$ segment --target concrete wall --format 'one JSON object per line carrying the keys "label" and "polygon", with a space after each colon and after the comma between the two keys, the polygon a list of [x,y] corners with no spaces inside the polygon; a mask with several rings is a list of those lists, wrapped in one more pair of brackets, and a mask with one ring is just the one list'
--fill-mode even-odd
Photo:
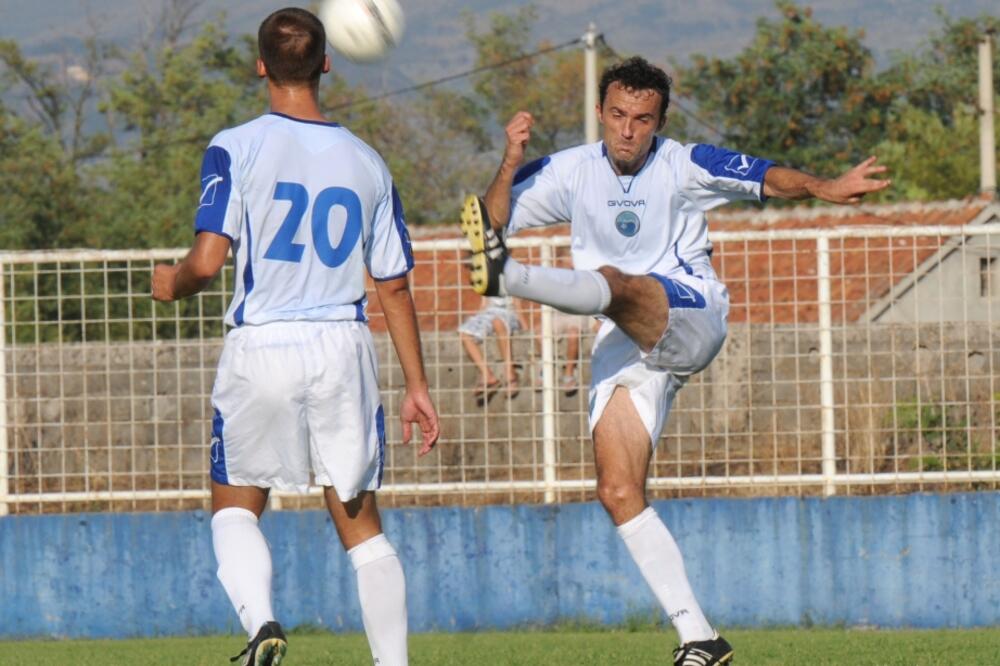
{"label": "concrete wall", "polygon": [[[10,488],[15,493],[119,489],[205,488],[207,481],[211,389],[219,343],[41,346],[7,350]],[[843,470],[855,472],[914,471],[930,456],[942,456],[942,442],[951,441],[949,469],[991,466],[998,438],[994,370],[1000,366],[1000,329],[985,323],[836,329],[833,338],[838,459]],[[733,325],[724,353],[680,392],[669,421],[654,476],[796,472],[817,473],[820,469],[819,341],[815,329]],[[471,393],[476,374],[454,334],[425,337],[425,357],[442,421],[443,440],[432,458],[416,461],[412,447],[389,447],[386,483],[539,478],[542,396],[526,385],[514,401],[497,395],[486,410],[475,406]],[[570,398],[558,393],[556,425],[558,476],[575,479],[591,473],[592,459],[586,420],[587,396],[583,391]],[[398,441],[397,411],[402,378],[385,336],[377,337],[390,441]],[[949,405],[947,423],[956,433],[901,423],[899,412],[919,397],[923,406]],[[529,357],[529,339],[517,340],[518,358]]]}
{"label": "concrete wall", "polygon": [[[686,500],[660,501],[654,505],[680,543],[695,590],[711,619],[721,626],[829,624],[930,627],[968,627],[1000,624],[1000,492],[971,494],[819,499]],[[413,631],[497,628],[580,619],[614,624],[636,614],[657,614],[655,602],[600,506],[591,504],[386,510],[385,530],[401,554],[408,581],[408,601]],[[148,514],[90,514],[8,517],[0,519],[0,638],[27,636],[113,637],[200,634],[238,630],[238,623],[215,577],[208,515],[202,512]],[[274,555],[276,610],[286,627],[308,623],[340,630],[361,630],[353,571],[335,538],[329,519],[321,511],[266,514],[263,525]]]}

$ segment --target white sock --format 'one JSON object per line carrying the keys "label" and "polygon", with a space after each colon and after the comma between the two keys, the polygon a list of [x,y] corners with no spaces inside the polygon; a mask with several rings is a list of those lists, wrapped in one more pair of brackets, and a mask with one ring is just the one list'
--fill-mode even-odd
{"label": "white sock", "polygon": [[556,268],[522,264],[508,257],[504,265],[503,282],[506,292],[513,296],[545,304],[567,313],[595,315],[603,313],[611,303],[611,291],[606,279],[597,271]]}
{"label": "white sock", "polygon": [[678,632],[681,644],[711,639],[714,633],[696,600],[687,578],[682,556],[676,543],[666,526],[651,507],[647,507],[643,512],[617,528],[635,562]]}
{"label": "white sock", "polygon": [[375,664],[379,666],[404,666],[408,665],[406,592],[404,573],[396,552],[384,534],[380,533],[347,551],[357,575],[358,590],[364,625]]}
{"label": "white sock", "polygon": [[229,507],[216,512],[211,521],[214,551],[219,566],[217,575],[238,614],[242,625],[252,640],[264,623],[275,619],[272,608],[272,564],[269,549],[254,513],[243,508]]}

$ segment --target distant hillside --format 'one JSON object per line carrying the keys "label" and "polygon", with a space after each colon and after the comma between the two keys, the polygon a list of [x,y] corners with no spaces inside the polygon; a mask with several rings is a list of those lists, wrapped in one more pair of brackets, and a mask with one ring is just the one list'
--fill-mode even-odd
{"label": "distant hillside", "polygon": [[[742,49],[752,37],[758,17],[776,15],[773,0],[629,0],[537,0],[539,19],[534,37],[560,43],[581,34],[592,20],[618,53],[640,53],[657,62],[686,61],[693,52],[729,57]],[[386,89],[468,69],[474,56],[464,37],[463,12],[470,11],[484,19],[492,11],[512,11],[529,3],[506,0],[403,0],[409,25],[403,42],[387,61],[378,65],[361,67],[342,63],[338,65],[351,81],[366,81],[373,90]],[[0,38],[16,38],[31,56],[70,56],[79,50],[81,37],[91,32],[89,25],[97,25],[102,35],[121,43],[134,42],[148,25],[160,0],[96,0],[0,0]],[[894,50],[911,50],[919,45],[939,23],[933,7],[940,6],[952,16],[970,16],[987,12],[1000,13],[995,0],[953,0],[934,3],[923,0],[817,0],[809,4],[823,23],[865,29],[866,42],[884,64]],[[235,33],[254,33],[263,15],[287,3],[270,0],[205,0],[197,15],[199,19],[225,10],[230,29]],[[291,2],[305,7],[311,3]]]}

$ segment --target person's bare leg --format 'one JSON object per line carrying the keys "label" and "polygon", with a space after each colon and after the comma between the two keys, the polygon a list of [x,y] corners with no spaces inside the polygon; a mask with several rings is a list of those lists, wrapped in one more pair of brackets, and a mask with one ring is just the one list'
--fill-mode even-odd
{"label": "person's bare leg", "polygon": [[267,543],[259,527],[258,520],[265,508],[269,493],[267,489],[245,486],[229,486],[212,481],[212,505],[213,517],[211,523],[214,551],[218,565],[217,575],[251,640],[265,623],[274,620],[271,585],[272,575],[272,561]]}
{"label": "person's bare leg", "polygon": [[611,319],[644,351],[649,352],[660,339],[667,327],[669,316],[669,302],[663,286],[656,278],[646,275],[628,275],[609,265],[598,269],[608,282],[612,296],[610,304],[603,314]]}
{"label": "person's bare leg", "polygon": [[645,496],[646,479],[651,453],[649,437],[631,400],[628,390],[623,387],[617,387],[593,432],[598,498],[617,527],[635,517],[647,507]]}
{"label": "person's bare leg", "polygon": [[575,376],[576,369],[580,349],[581,335],[581,329],[573,327],[567,330],[566,345],[566,358],[564,368],[564,375],[570,377]]}
{"label": "person's bare leg", "polygon": [[364,625],[374,662],[386,666],[404,666],[408,663],[406,591],[404,574],[396,552],[383,533],[374,491],[364,491],[348,502],[341,502],[334,489],[327,486],[324,491],[326,503],[339,537],[350,558],[357,575],[358,591]]}
{"label": "person's bare leg", "polygon": [[615,390],[594,431],[594,448],[598,482],[597,490],[599,499],[615,524],[633,559],[678,632],[681,643],[711,639],[714,633],[696,600],[687,577],[681,553],[669,530],[645,499],[645,486],[652,449],[649,436],[626,388],[619,386]]}
{"label": "person's bare leg", "polygon": [[504,365],[505,378],[508,386],[516,385],[519,378],[514,366],[511,337],[507,328],[501,319],[495,318],[492,323],[496,340],[497,348]]}
{"label": "person's bare leg", "polygon": [[497,382],[497,378],[489,367],[476,339],[465,333],[460,333],[460,338],[468,356],[478,370],[480,375],[477,386],[486,386]]}

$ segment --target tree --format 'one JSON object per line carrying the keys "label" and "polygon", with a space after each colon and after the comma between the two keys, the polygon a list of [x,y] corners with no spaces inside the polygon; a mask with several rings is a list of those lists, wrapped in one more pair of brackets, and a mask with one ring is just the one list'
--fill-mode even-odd
{"label": "tree", "polygon": [[961,198],[977,193],[979,187],[978,116],[972,107],[953,106],[949,113],[950,122],[932,112],[909,105],[904,105],[895,115],[889,138],[880,143],[873,151],[889,169],[895,184],[885,194],[884,199],[898,201],[935,200]]}
{"label": "tree", "polygon": [[697,99],[700,113],[723,133],[721,143],[792,166],[832,175],[867,156],[874,145],[883,138],[893,97],[900,91],[895,82],[874,78],[874,61],[870,50],[862,44],[862,34],[841,27],[827,28],[813,20],[811,10],[786,1],[776,2],[781,20],[759,19],[753,43],[731,60],[695,55],[691,67],[679,69],[680,89]]}
{"label": "tree", "polygon": [[149,56],[144,49],[130,54],[125,71],[108,88],[108,97],[103,109],[123,138],[108,152],[107,161],[94,170],[101,182],[108,183],[103,192],[105,204],[96,214],[96,220],[81,231],[90,247],[171,247],[189,244],[194,213],[200,193],[199,173],[202,155],[212,136],[223,128],[240,123],[267,109],[262,88],[253,70],[255,53],[248,39],[232,40],[221,27],[221,21],[204,22],[198,34],[187,44],[165,42]]}
{"label": "tree", "polygon": [[491,14],[487,28],[479,32],[473,15],[466,13],[467,37],[476,50],[476,67],[485,67],[508,61],[506,66],[485,70],[474,77],[475,104],[485,109],[499,127],[503,127],[518,110],[528,110],[535,117],[528,157],[548,154],[581,142],[583,138],[582,96],[583,86],[583,58],[578,49],[567,51],[553,51],[534,57],[527,57],[530,53],[551,48],[553,44],[543,41],[531,47],[525,36],[530,34],[537,14],[531,5],[512,15]]}
{"label": "tree", "polygon": [[[939,11],[942,24],[923,48],[914,53],[898,55],[894,63],[882,76],[904,92],[894,102],[886,137],[876,150],[890,169],[896,184],[883,197],[892,200],[930,200],[967,197],[979,191],[978,45],[986,31],[1000,29],[1000,18],[987,15],[956,20]],[[994,82],[1000,81],[1000,63],[994,53]]]}
{"label": "tree", "polygon": [[[24,58],[17,44],[8,40],[0,40],[0,93],[9,98],[20,97],[25,110],[20,114],[8,105],[0,104],[0,246],[11,249],[35,249],[74,245],[78,239],[71,232],[69,221],[87,215],[89,193],[87,185],[80,177],[81,165],[100,151],[107,142],[107,134],[85,132],[82,126],[88,103],[95,94],[93,84],[89,79],[77,84],[60,77],[53,69]],[[96,62],[102,53],[94,40],[88,43],[88,62]]]}

